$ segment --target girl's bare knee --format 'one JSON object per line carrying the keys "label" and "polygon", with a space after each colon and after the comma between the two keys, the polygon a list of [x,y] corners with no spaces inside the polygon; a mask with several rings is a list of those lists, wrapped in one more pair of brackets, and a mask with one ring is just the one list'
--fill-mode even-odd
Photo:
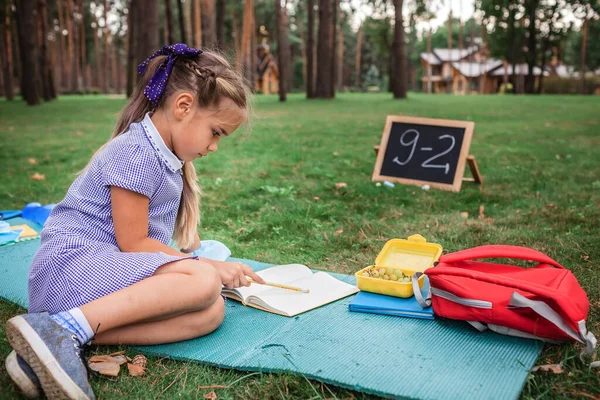
{"label": "girl's bare knee", "polygon": [[191,278],[195,287],[199,302],[203,304],[211,304],[218,300],[220,296],[222,288],[222,284],[220,276],[215,268],[209,264],[197,261],[198,263]]}
{"label": "girl's bare knee", "polygon": [[190,314],[188,329],[192,332],[193,337],[198,337],[206,335],[217,329],[222,323],[224,319],[225,309],[225,303],[222,297],[220,296],[210,307],[203,311]]}

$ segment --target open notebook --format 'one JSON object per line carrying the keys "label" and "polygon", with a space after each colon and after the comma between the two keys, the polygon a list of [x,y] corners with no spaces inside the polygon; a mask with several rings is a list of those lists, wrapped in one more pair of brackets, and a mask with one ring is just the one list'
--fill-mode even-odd
{"label": "open notebook", "polygon": [[234,289],[223,289],[222,293],[229,298],[240,301],[245,305],[254,307],[269,312],[291,317],[329,303],[358,292],[358,287],[341,281],[324,272],[313,273],[308,267],[298,264],[291,264],[272,267],[256,272],[266,281],[275,282],[310,290],[309,294],[253,283],[248,287],[242,287]]}

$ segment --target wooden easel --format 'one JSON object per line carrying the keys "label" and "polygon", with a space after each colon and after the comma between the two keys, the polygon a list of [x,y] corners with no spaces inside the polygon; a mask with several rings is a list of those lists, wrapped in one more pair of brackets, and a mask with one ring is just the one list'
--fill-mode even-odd
{"label": "wooden easel", "polygon": [[[470,170],[473,177],[472,178],[464,177],[462,179],[463,182],[473,182],[479,184],[483,184],[483,177],[480,172],[474,155],[468,155],[466,159],[468,165]],[[374,151],[377,156],[380,148],[379,144],[374,146]]]}

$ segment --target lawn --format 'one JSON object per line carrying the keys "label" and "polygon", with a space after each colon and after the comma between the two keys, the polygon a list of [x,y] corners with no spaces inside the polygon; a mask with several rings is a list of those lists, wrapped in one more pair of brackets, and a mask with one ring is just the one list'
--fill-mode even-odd
{"label": "lawn", "polygon": [[[545,252],[571,270],[589,295],[591,306],[588,327],[600,337],[599,227],[600,217],[600,98],[589,96],[456,96],[411,94],[407,101],[393,101],[388,94],[341,94],[333,101],[307,101],[302,95],[291,95],[286,103],[279,103],[276,97],[257,97],[252,128],[221,141],[219,152],[196,163],[203,188],[201,238],[225,241],[235,256],[272,263],[303,263],[315,268],[350,274],[372,262],[387,239],[419,233],[451,252],[483,244],[505,244],[524,245]],[[124,98],[90,97],[65,97],[39,107],[28,107],[22,102],[0,101],[0,162],[3,167],[0,191],[0,209],[21,208],[26,202],[60,202],[78,170],[84,167],[90,156],[109,137]],[[378,145],[387,114],[475,121],[475,130],[471,147],[485,180],[483,187],[467,182],[459,193],[401,185],[389,188],[370,181],[375,159],[373,145]],[[211,390],[197,387],[222,384],[232,388],[215,390],[220,399],[375,398],[288,374],[266,374],[234,371],[161,359],[151,359],[149,373],[142,378],[92,379],[94,389],[100,398],[201,398]],[[521,398],[597,398],[600,394],[600,372],[587,369],[577,358],[579,345],[546,346],[538,364],[563,363],[564,374],[531,373]],[[11,351],[4,332],[4,322],[24,310],[0,300],[0,359]],[[1,364],[0,369],[0,399],[18,398]],[[45,175],[45,180],[29,179],[35,173]],[[345,188],[335,188],[341,182],[348,184]],[[479,218],[480,205],[486,218]],[[106,353],[108,349],[94,349]]]}

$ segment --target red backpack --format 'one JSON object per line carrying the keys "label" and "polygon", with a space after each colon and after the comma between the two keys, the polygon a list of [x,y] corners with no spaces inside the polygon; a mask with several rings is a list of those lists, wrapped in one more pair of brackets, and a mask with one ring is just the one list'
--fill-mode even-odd
{"label": "red backpack", "polygon": [[[419,290],[415,290],[415,295],[423,307],[432,305],[435,314],[441,317],[467,321],[479,330],[489,329],[499,333],[553,342],[573,340],[586,344],[586,354],[592,354],[596,345],[596,337],[586,329],[586,321],[589,309],[588,299],[572,272],[542,253],[525,247],[502,245],[488,245],[444,255],[435,266],[423,272],[429,277],[431,292],[424,301]],[[474,261],[483,258],[497,258],[520,259],[539,262],[537,266],[529,268],[479,261]],[[414,286],[420,273],[416,273],[413,279]]]}

